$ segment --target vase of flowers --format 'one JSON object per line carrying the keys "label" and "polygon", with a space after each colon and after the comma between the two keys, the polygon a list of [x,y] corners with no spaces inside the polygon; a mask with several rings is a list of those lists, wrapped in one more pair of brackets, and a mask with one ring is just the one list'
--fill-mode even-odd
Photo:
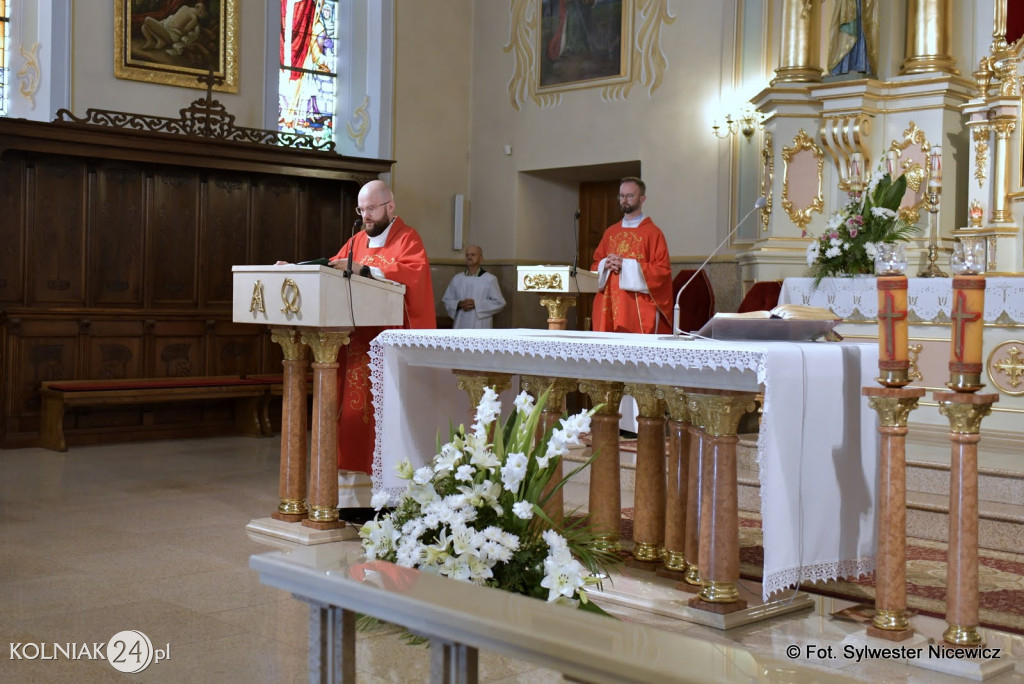
{"label": "vase of flowers", "polygon": [[806,255],[810,272],[816,286],[824,277],[832,277],[874,273],[874,265],[880,245],[907,241],[919,231],[919,227],[907,223],[897,214],[907,188],[905,175],[901,174],[894,182],[888,173],[878,170],[871,177],[863,190],[850,192],[848,202],[830,217],[823,234],[808,245]]}
{"label": "vase of flowers", "polygon": [[379,512],[392,501],[386,492],[377,493],[372,503],[378,514],[358,531],[367,560],[385,560],[406,567],[600,612],[587,598],[586,587],[599,584],[610,566],[620,561],[618,555],[602,547],[582,521],[574,518],[560,526],[543,509],[553,493],[590,462],[580,465],[561,480],[553,482],[562,457],[590,430],[591,411],[561,419],[560,425],[538,437],[537,429],[547,392],[535,403],[525,391],[515,399],[515,411],[503,425],[499,419],[502,406],[493,388],[486,388],[469,431],[463,426],[451,429],[449,442],[439,446],[431,464],[415,470],[407,460],[398,466],[399,475],[410,482],[391,512]]}

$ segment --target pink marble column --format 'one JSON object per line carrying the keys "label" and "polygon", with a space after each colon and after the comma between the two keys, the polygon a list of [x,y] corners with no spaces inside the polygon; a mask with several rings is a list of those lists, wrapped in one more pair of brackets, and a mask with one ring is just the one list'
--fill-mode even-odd
{"label": "pink marble column", "polygon": [[582,380],[580,384],[580,391],[588,395],[595,407],[600,407],[591,420],[592,449],[596,456],[590,465],[590,483],[588,507],[590,529],[598,541],[598,545],[610,550],[619,550],[621,518],[621,496],[619,434],[619,422],[621,417],[618,410],[623,394],[623,384],[619,382],[596,380]]}
{"label": "pink marble column", "polygon": [[981,637],[977,630],[979,607],[978,584],[978,482],[977,445],[980,440],[980,424],[983,417],[991,413],[992,404],[998,400],[998,394],[976,394],[965,392],[937,392],[932,396],[939,405],[939,411],[950,420],[951,457],[948,554],[947,573],[947,628],[942,637],[947,644],[967,647],[981,645]]}
{"label": "pink marble column", "polygon": [[668,439],[664,547],[664,563],[656,571],[658,575],[679,581],[684,580],[687,567],[685,551],[689,478],[690,441],[688,400],[685,391],[678,387],[658,386],[658,395],[666,404],[670,419],[668,425]]}
{"label": "pink marble column", "polygon": [[628,565],[653,570],[660,566],[664,553],[666,502],[665,404],[657,395],[657,387],[653,385],[626,384],[624,393],[633,396],[639,406],[637,453],[634,495],[634,547],[632,557],[626,561]]}
{"label": "pink marble column", "polygon": [[907,639],[915,633],[909,624],[906,608],[906,489],[905,440],[909,413],[917,407],[919,398],[925,395],[925,388],[895,388],[870,386],[862,388],[862,395],[869,397],[869,406],[879,414],[878,431],[881,437],[877,522],[876,598],[875,602],[876,612],[872,624],[867,627],[868,635],[895,641]]}
{"label": "pink marble column", "polygon": [[338,350],[350,340],[348,331],[315,330],[301,333],[301,341],[309,346],[313,353],[314,392],[309,499],[309,517],[301,522],[305,526],[321,530],[341,528],[346,524],[338,519],[338,483],[337,424],[339,409],[338,382]]}
{"label": "pink marble column", "polygon": [[738,596],[739,567],[738,490],[736,463],[738,438],[737,429],[740,420],[746,412],[755,410],[754,394],[720,390],[697,390],[691,396],[691,400],[697,403],[705,422],[704,455],[704,469],[701,493],[700,548],[699,571],[702,587],[698,596],[689,601],[691,607],[717,613],[728,613],[745,608],[747,603]]}
{"label": "pink marble column", "polygon": [[692,423],[687,429],[689,436],[689,449],[685,539],[685,554],[686,568],[684,580],[678,588],[688,591],[700,591],[701,583],[699,571],[700,547],[701,492],[703,488],[705,455],[705,435],[703,427],[703,419],[700,415],[697,403],[690,399],[689,404]]}
{"label": "pink marble column", "polygon": [[[528,392],[537,402],[544,393],[548,391],[548,397],[537,428],[537,438],[539,439],[550,430],[559,426],[561,418],[565,413],[565,397],[569,392],[576,391],[579,383],[573,379],[524,375],[519,377],[521,390]],[[564,494],[562,488],[554,489],[564,476],[564,467],[560,458],[549,483],[542,494],[543,497],[549,497],[543,507],[545,511],[557,526],[562,524],[564,516]]]}
{"label": "pink marble column", "polygon": [[286,328],[273,328],[272,340],[281,345],[284,354],[283,367],[282,420],[279,480],[279,493],[280,501],[277,511],[271,514],[272,518],[287,522],[299,522],[307,517],[308,511],[306,502],[307,488],[307,401],[306,376],[308,365],[308,348],[299,341],[296,331]]}

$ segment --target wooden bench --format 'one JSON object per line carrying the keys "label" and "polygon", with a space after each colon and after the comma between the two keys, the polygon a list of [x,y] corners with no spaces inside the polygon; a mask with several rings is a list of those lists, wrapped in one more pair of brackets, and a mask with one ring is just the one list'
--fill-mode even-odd
{"label": "wooden bench", "polygon": [[234,425],[240,434],[257,437],[271,435],[271,429],[266,419],[266,407],[272,388],[281,384],[280,376],[261,376],[257,378],[244,378],[237,376],[206,376],[194,377],[53,381],[43,382],[40,391],[41,399],[40,446],[54,451],[67,451],[67,445],[64,433],[64,418],[66,409],[72,407],[167,403],[230,399],[234,400]]}

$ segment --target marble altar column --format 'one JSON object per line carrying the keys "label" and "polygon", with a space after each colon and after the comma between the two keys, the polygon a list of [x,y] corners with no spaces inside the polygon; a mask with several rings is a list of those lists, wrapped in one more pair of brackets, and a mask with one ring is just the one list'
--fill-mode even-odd
{"label": "marble altar column", "polygon": [[[496,393],[500,393],[511,388],[511,374],[491,373],[484,371],[470,371],[454,369],[451,372],[457,376],[457,388],[467,392],[470,401],[469,420],[467,426],[475,422],[477,408],[482,398],[486,387],[492,387]],[[493,438],[493,427],[489,436]]]}
{"label": "marble altar column", "polygon": [[686,550],[686,539],[690,447],[688,395],[682,388],[658,385],[657,389],[658,395],[666,404],[670,418],[668,427],[669,439],[667,454],[667,477],[665,503],[664,544],[664,564],[656,571],[658,575],[677,580],[683,580],[687,569]]}
{"label": "marble altar column", "polygon": [[541,297],[540,304],[546,308],[548,312],[548,317],[547,321],[549,330],[567,330],[567,317],[568,309],[576,306],[576,296],[549,296]]}
{"label": "marble altar column", "polygon": [[754,393],[702,389],[693,391],[691,402],[696,403],[705,423],[704,438],[704,463],[701,492],[699,571],[702,587],[700,593],[688,602],[691,607],[717,613],[727,613],[746,608],[746,601],[739,599],[737,584],[739,579],[738,491],[736,463],[737,433],[738,424],[745,413],[755,410]]}
{"label": "marble altar column", "polygon": [[338,519],[338,469],[337,438],[339,406],[338,383],[338,353],[341,347],[349,343],[349,331],[309,330],[301,333],[301,342],[309,346],[313,353],[314,392],[309,499],[309,517],[301,522],[305,526],[320,530],[341,528],[346,524]]}
{"label": "marble altar column", "polygon": [[592,450],[596,455],[590,466],[590,482],[588,508],[590,529],[596,538],[599,546],[609,550],[619,550],[621,519],[621,497],[619,435],[619,422],[621,418],[618,410],[623,394],[623,383],[603,380],[582,380],[579,385],[580,391],[588,395],[595,407],[600,407],[591,420]]}
{"label": "marble altar column", "polygon": [[[549,394],[537,428],[537,438],[539,439],[551,429],[558,426],[561,418],[565,412],[565,397],[570,392],[576,391],[579,383],[573,379],[525,375],[520,377],[520,388],[529,393],[537,401],[546,390]],[[564,514],[564,494],[562,488],[558,488],[543,507],[545,511],[556,525],[561,525]],[[560,459],[551,480],[542,495],[547,496],[564,477],[564,466]]]}
{"label": "marble altar column", "polygon": [[665,403],[657,396],[657,386],[645,384],[625,384],[623,393],[633,396],[639,408],[634,497],[634,547],[632,557],[626,564],[654,570],[661,563],[664,553],[666,501],[666,466]]}
{"label": "marble altar column", "polygon": [[703,489],[705,461],[705,435],[706,417],[701,410],[701,405],[688,391],[687,399],[690,424],[687,429],[689,436],[689,445],[686,518],[684,554],[687,566],[684,579],[679,588],[689,591],[699,591],[701,586],[699,567],[700,547],[701,493]]}
{"label": "marble altar column", "polygon": [[980,424],[983,417],[991,413],[992,404],[998,400],[998,394],[978,394],[963,392],[934,392],[933,399],[938,403],[940,414],[947,416],[950,422],[951,457],[947,585],[947,628],[943,634],[944,642],[956,646],[978,646],[982,641],[977,629],[979,609],[978,564],[978,480],[977,447],[980,437]]}
{"label": "marble altar column", "polygon": [[308,347],[301,343],[297,332],[289,328],[271,328],[271,339],[283,348],[283,385],[279,485],[280,502],[277,511],[271,514],[272,518],[287,522],[298,522],[307,517],[308,511],[306,502],[307,488],[307,397],[306,378],[308,363]]}
{"label": "marble altar column", "polygon": [[900,642],[914,635],[914,630],[909,624],[906,608],[906,486],[905,443],[909,413],[918,406],[918,401],[925,393],[926,389],[917,387],[898,388],[880,387],[863,387],[861,393],[869,398],[869,406],[879,414],[878,431],[881,437],[879,476],[877,531],[878,544],[876,568],[876,612],[871,625],[867,627],[867,635]]}

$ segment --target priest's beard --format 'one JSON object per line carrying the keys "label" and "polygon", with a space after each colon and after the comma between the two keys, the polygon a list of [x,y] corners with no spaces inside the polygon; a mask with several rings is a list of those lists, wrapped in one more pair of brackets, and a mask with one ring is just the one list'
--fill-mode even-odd
{"label": "priest's beard", "polygon": [[364,219],[364,231],[367,233],[369,237],[376,237],[385,231],[391,224],[394,218],[386,209],[380,221],[372,219],[368,220]]}
{"label": "priest's beard", "polygon": [[631,204],[627,201],[624,200],[620,205],[621,210],[624,216],[636,212],[639,208],[639,204]]}

